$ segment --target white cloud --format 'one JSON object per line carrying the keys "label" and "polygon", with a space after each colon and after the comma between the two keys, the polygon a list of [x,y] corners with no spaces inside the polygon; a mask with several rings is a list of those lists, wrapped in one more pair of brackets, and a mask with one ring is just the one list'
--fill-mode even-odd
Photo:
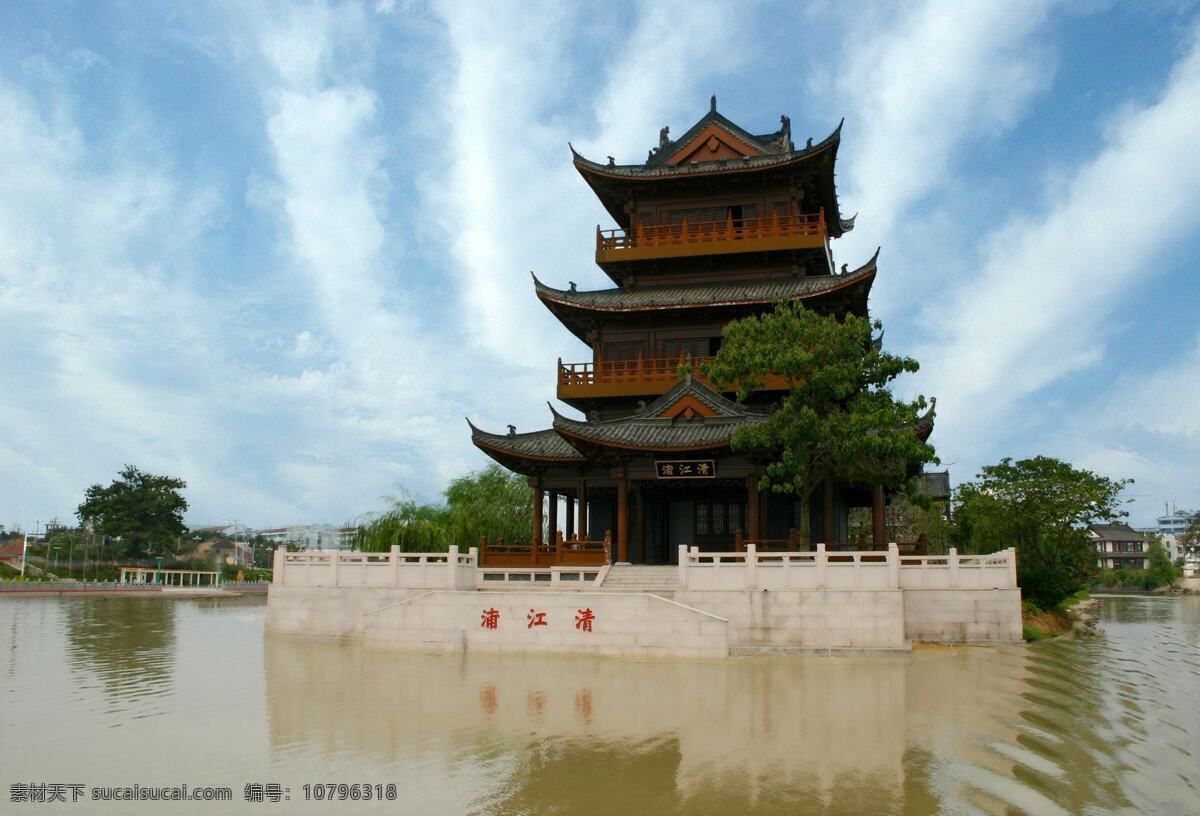
{"label": "white cloud", "polygon": [[1071,461],[1115,478],[1132,478],[1136,482],[1127,492],[1133,500],[1131,516],[1138,525],[1150,525],[1167,500],[1189,509],[1200,509],[1200,335],[1194,345],[1176,358],[1168,360],[1161,368],[1146,372],[1131,372],[1116,379],[1107,391],[1109,397],[1082,412],[1056,443]]}
{"label": "white cloud", "polygon": [[222,436],[215,406],[200,397],[223,353],[218,314],[192,289],[192,253],[214,219],[217,196],[202,184],[185,192],[166,167],[155,161],[156,145],[141,143],[136,160],[104,154],[88,143],[59,97],[44,98],[42,107],[17,87],[0,82],[0,164],[7,169],[0,190],[0,319],[9,336],[0,353],[9,380],[0,392],[0,478],[5,487],[0,503],[9,523],[68,516],[88,484],[114,474],[124,462],[188,477],[195,504],[213,506],[229,490],[266,508],[281,504],[228,470],[234,442]]}
{"label": "white cloud", "polygon": [[1066,375],[1102,360],[1109,318],[1132,288],[1152,284],[1155,258],[1164,245],[1190,237],[1200,221],[1200,123],[1195,111],[1200,95],[1200,45],[1194,44],[1176,66],[1159,99],[1149,106],[1126,110],[1114,124],[1102,151],[1077,169],[1054,205],[1014,220],[990,235],[984,246],[981,274],[932,307],[924,317],[933,338],[921,351],[923,385],[939,397],[939,442],[969,457],[984,448],[1021,399]]}
{"label": "white cloud", "polygon": [[839,194],[844,211],[861,213],[855,230],[839,241],[836,250],[853,265],[869,257],[877,245],[884,244],[889,275],[881,281],[883,291],[892,299],[905,288],[922,284],[916,274],[898,281],[895,260],[904,248],[887,244],[899,220],[911,215],[921,201],[945,187],[967,140],[985,134],[993,136],[1012,129],[1034,94],[1048,79],[1047,63],[1033,37],[1046,15],[1046,2],[1011,3],[988,1],[929,0],[891,21],[892,7],[876,8],[847,30],[844,48],[847,61],[838,84],[839,98],[849,102],[846,137],[848,150],[840,158],[846,177]]}

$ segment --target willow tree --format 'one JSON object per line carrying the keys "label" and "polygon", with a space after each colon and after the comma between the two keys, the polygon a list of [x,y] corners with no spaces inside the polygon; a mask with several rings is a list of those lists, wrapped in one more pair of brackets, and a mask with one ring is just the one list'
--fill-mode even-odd
{"label": "willow tree", "polygon": [[445,551],[454,543],[464,549],[477,544],[484,533],[493,540],[520,541],[527,537],[532,523],[532,491],[525,477],[510,473],[494,464],[483,470],[452,480],[444,492],[445,504],[419,503],[407,496],[392,499],[392,506],[387,511],[368,517],[356,532],[354,548],[366,551],[385,552],[393,545],[409,552]]}
{"label": "willow tree", "polygon": [[884,352],[872,334],[881,325],[851,314],[838,318],[811,311],[798,302],[779,302],[772,312],[732,322],[724,328],[724,343],[714,359],[701,365],[701,371],[719,390],[735,390],[742,402],[772,374],[786,379],[788,390],[766,421],[740,429],[733,438],[732,449],[749,453],[767,463],[759,488],[802,498],[801,536],[808,541],[811,524],[808,510],[813,492],[827,479],[897,488],[905,484],[914,466],[937,461],[933,448],[917,435],[918,419],[927,406],[924,396],[912,401],[898,400],[889,387],[900,374],[918,371],[917,361]]}

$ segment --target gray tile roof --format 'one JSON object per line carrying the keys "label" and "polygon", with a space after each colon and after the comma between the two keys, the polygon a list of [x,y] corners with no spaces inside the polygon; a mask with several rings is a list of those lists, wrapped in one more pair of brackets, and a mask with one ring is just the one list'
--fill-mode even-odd
{"label": "gray tile roof", "polygon": [[635,416],[657,418],[666,410],[685,396],[691,396],[716,412],[718,416],[741,416],[751,413],[758,413],[725,397],[707,385],[686,375],[664,394],[637,412]]}
{"label": "gray tile roof", "polygon": [[923,473],[919,478],[918,487],[920,493],[934,499],[948,499],[951,495],[951,487],[948,471]]}
{"label": "gray tile roof", "polygon": [[547,429],[531,432],[506,435],[489,433],[476,427],[468,420],[472,433],[472,441],[481,448],[493,450],[523,458],[528,458],[551,461],[583,461],[583,457],[571,445],[552,429]]}
{"label": "gray tile roof", "polygon": [[[576,444],[591,442],[601,446],[656,451],[714,449],[728,446],[737,430],[748,425],[764,422],[768,415],[750,410],[727,399],[689,376],[684,378],[662,397],[628,417],[595,422],[580,421],[560,415],[551,407],[554,418],[553,429]],[[717,416],[707,417],[697,416],[689,420],[680,417],[665,419],[659,415],[683,396],[692,396],[717,412]]]}
{"label": "gray tile roof", "polygon": [[602,446],[655,451],[714,449],[728,446],[737,430],[746,425],[765,421],[765,415],[747,415],[742,417],[697,417],[689,421],[678,418],[673,420],[640,418],[595,423],[583,422],[556,415],[554,426],[555,431],[580,439],[594,442]]}
{"label": "gray tile roof", "polygon": [[1125,523],[1115,523],[1111,524],[1093,524],[1088,526],[1089,530],[1103,540],[1116,541],[1139,541],[1144,542],[1148,540],[1143,534],[1139,533]]}
{"label": "gray tile roof", "polygon": [[[736,160],[731,159],[681,164],[668,164],[664,160],[712,121],[707,115],[683,136],[669,144],[644,164],[603,164],[588,159],[571,147],[576,166],[583,172],[612,177],[635,179],[650,179],[688,175],[718,173],[733,173],[745,170],[802,161],[830,148],[836,148],[840,142],[841,124],[821,142],[809,145],[799,150],[780,150],[769,147],[761,141],[763,137],[754,137],[718,114],[721,126],[745,141],[766,151],[763,155]],[[778,135],[768,133],[767,138]]]}
{"label": "gray tile roof", "polygon": [[636,287],[583,291],[562,290],[551,287],[534,278],[536,292],[543,301],[588,311],[668,310],[682,308],[703,308],[722,305],[765,304],[781,299],[810,298],[872,280],[877,270],[878,249],[874,256],[858,269],[841,274],[707,284]]}

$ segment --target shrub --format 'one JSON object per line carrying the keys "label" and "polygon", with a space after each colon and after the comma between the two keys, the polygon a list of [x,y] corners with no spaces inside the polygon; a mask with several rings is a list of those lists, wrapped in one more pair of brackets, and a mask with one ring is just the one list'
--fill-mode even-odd
{"label": "shrub", "polygon": [[1042,609],[1055,609],[1062,601],[1082,588],[1076,575],[1070,570],[1057,568],[1043,563],[1029,563],[1020,570],[1019,582],[1023,599],[1030,601]]}

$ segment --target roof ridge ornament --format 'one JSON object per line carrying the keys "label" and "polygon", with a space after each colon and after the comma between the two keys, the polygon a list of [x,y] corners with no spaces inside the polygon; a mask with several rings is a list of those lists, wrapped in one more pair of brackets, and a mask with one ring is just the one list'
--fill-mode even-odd
{"label": "roof ridge ornament", "polygon": [[714,93],[710,98],[710,112],[715,113],[717,110],[717,98]]}

